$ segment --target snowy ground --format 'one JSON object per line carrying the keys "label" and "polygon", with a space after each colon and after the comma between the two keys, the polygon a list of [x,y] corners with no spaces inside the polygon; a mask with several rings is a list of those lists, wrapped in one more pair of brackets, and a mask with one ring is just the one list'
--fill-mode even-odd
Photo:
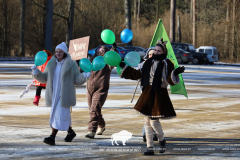
{"label": "snowy ground", "polygon": [[[19,96],[26,86],[32,82],[30,67],[33,65],[33,62],[0,62],[0,159],[85,159],[182,159],[239,159],[240,153],[240,67],[236,66],[208,65],[186,65],[186,71],[183,75],[189,98],[187,99],[183,96],[170,94],[175,110],[177,114],[177,118],[161,121],[167,143],[167,151],[163,154],[157,153],[158,145],[155,141],[155,156],[149,157],[142,156],[142,152],[146,149],[146,145],[142,140],[141,132],[143,124],[143,117],[135,112],[133,108],[140,94],[140,88],[138,88],[134,101],[130,103],[132,97],[132,93],[136,85],[136,81],[120,79],[114,69],[111,76],[111,81],[108,98],[102,110],[103,116],[107,124],[106,130],[102,136],[97,136],[91,140],[84,137],[87,131],[88,116],[88,106],[86,102],[85,85],[77,87],[77,105],[73,107],[72,118],[73,128],[77,134],[73,142],[67,143],[63,140],[67,132],[59,132],[56,138],[56,146],[48,146],[42,142],[45,137],[50,135],[50,129],[48,123],[50,108],[45,107],[44,98],[45,91],[43,90],[39,107],[31,105],[35,94],[34,86],[23,98],[19,98]],[[126,147],[120,141],[118,145],[112,146],[111,141],[111,134],[126,130],[133,133],[132,138],[126,142]]]}

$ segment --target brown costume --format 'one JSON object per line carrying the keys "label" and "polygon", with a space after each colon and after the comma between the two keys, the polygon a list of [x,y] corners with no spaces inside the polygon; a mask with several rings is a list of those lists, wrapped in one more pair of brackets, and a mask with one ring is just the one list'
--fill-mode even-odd
{"label": "brown costume", "polygon": [[90,118],[88,127],[88,131],[95,132],[97,132],[96,131],[98,127],[101,128],[105,127],[105,122],[103,118],[102,119],[101,109],[104,104],[108,94],[109,85],[110,79],[110,75],[113,68],[114,67],[108,66],[110,65],[105,65],[105,66],[102,70],[98,71],[93,71],[87,83],[87,97],[88,101]]}
{"label": "brown costume", "polygon": [[[144,115],[152,118],[156,118],[167,119],[176,117],[176,113],[175,112],[168,94],[167,87],[168,84],[173,85],[178,83],[179,81],[179,76],[175,77],[173,73],[174,69],[174,65],[172,63],[169,59],[165,59],[164,61],[163,59],[164,64],[162,74],[162,81],[161,88],[157,89],[155,93],[154,94],[150,94],[151,86],[153,79],[157,64],[154,64],[158,62],[157,61],[153,61],[151,68],[150,74],[154,75],[149,77],[149,84],[144,90],[140,96],[134,108],[137,111]],[[146,75],[142,75],[141,69],[139,70],[126,66],[123,70],[121,76],[122,78],[136,80],[141,79],[141,78]]]}
{"label": "brown costume", "polygon": [[[88,101],[90,118],[88,126],[88,131],[96,133],[97,128],[104,128],[105,126],[105,122],[103,118],[101,113],[101,109],[105,102],[108,94],[108,90],[110,85],[110,76],[111,72],[114,67],[110,66],[106,64],[104,68],[99,71],[93,71],[91,74],[87,83],[87,97]],[[109,49],[105,47],[100,46],[99,49],[97,49],[97,53],[96,54],[93,59],[98,55],[100,55],[104,56],[105,53],[106,52],[110,50]],[[98,52],[100,48],[104,48],[105,52],[100,52]],[[118,52],[115,48],[113,49]]]}

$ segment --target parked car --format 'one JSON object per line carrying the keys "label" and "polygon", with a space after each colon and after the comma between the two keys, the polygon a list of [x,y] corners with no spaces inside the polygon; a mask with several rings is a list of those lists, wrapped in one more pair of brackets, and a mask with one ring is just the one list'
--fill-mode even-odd
{"label": "parked car", "polygon": [[193,58],[191,53],[184,50],[180,48],[175,48],[173,49],[177,60],[179,64],[183,64],[181,63],[185,64],[189,64],[188,63],[193,61]]}
{"label": "parked car", "polygon": [[175,42],[171,42],[173,49],[178,48],[180,48],[191,53],[190,55],[193,57],[192,63],[195,64],[204,64],[202,63],[206,64],[208,63],[207,54],[205,53],[200,52],[196,52],[194,46],[192,44],[182,43]]}
{"label": "parked car", "polygon": [[201,47],[197,48],[197,52],[199,52],[206,53],[207,55],[208,62],[209,64],[213,64],[214,62],[218,62],[218,52],[216,47],[210,46],[199,46]]}
{"label": "parked car", "polygon": [[[123,60],[125,56],[125,55],[130,51],[120,46],[117,46],[117,48],[119,52],[119,54],[122,60]],[[96,49],[100,46],[97,47],[93,49],[88,51],[88,59],[90,59],[95,55]],[[110,50],[112,47],[112,45],[103,45],[109,48]]]}
{"label": "parked car", "polygon": [[122,47],[130,51],[131,53],[131,51],[135,51],[136,52],[140,55],[141,59],[145,56],[145,52],[144,51],[145,49],[141,47],[133,46],[124,46],[126,47]]}

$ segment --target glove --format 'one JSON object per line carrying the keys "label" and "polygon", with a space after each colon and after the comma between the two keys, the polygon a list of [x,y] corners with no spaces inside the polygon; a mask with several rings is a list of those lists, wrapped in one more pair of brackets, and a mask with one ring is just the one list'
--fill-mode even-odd
{"label": "glove", "polygon": [[33,71],[37,69],[37,66],[34,64],[31,68]]}
{"label": "glove", "polygon": [[115,42],[114,42],[112,46],[112,50],[116,51],[115,50],[117,49],[117,46]]}
{"label": "glove", "polygon": [[32,71],[32,74],[35,75],[37,74],[39,70],[38,70],[36,65],[35,64],[31,67]]}
{"label": "glove", "polygon": [[174,74],[176,76],[179,74],[184,72],[185,68],[184,66],[182,67],[177,67],[179,68],[175,69]]}
{"label": "glove", "polygon": [[122,68],[123,68],[127,65],[123,62],[120,62],[119,66]]}
{"label": "glove", "polygon": [[83,72],[83,76],[88,79],[90,77],[91,73],[92,72]]}

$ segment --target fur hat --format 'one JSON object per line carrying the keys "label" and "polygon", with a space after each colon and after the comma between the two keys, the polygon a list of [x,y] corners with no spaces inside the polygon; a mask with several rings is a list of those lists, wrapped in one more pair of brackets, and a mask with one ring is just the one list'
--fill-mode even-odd
{"label": "fur hat", "polygon": [[164,41],[163,43],[163,38],[160,39],[162,40],[157,40],[156,46],[159,45],[161,45],[163,48],[165,53],[167,50],[166,45],[168,42],[169,41]]}
{"label": "fur hat", "polygon": [[57,45],[55,50],[58,49],[62,49],[60,50],[64,51],[64,53],[68,53],[68,47],[67,47],[65,42],[61,42],[63,43]]}

